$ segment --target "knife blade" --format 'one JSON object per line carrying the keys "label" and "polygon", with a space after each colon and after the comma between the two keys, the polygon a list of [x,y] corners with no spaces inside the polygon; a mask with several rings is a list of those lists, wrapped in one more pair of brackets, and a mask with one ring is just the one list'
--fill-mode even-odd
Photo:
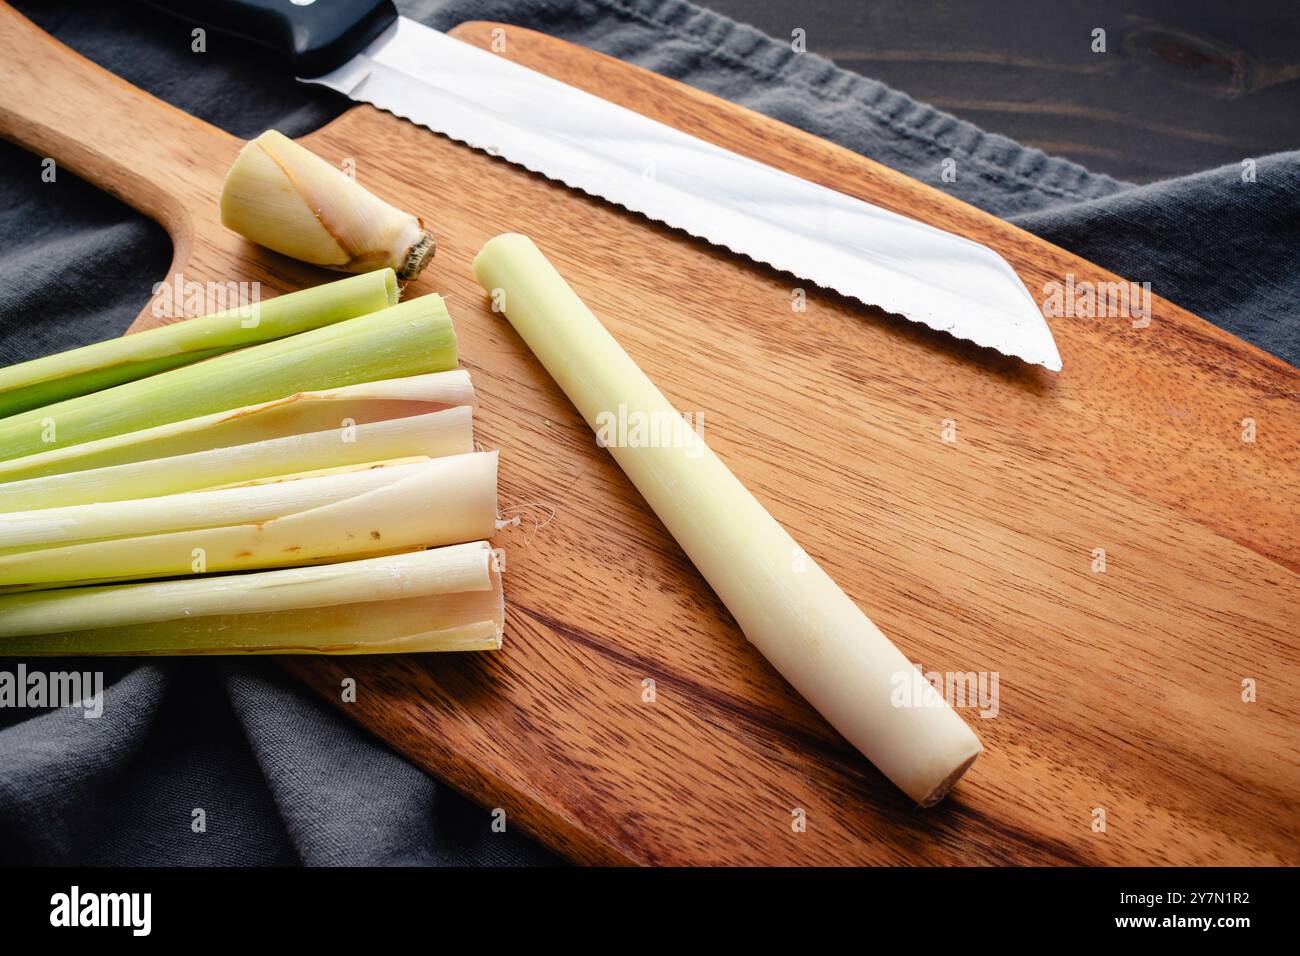
{"label": "knife blade", "polygon": [[713,144],[398,15],[390,0],[161,0],[153,5],[278,49],[289,57],[299,80],[320,84],[542,175],[752,259],[929,327],[1058,372],[1063,367],[1052,334],[1036,302],[1007,261],[986,246],[795,176]]}

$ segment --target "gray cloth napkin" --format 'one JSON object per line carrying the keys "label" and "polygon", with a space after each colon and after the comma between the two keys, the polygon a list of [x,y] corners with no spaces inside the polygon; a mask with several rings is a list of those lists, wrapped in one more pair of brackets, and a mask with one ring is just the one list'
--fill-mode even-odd
{"label": "gray cloth napkin", "polygon": [[[554,862],[553,857],[512,830],[493,834],[487,814],[401,759],[263,660],[27,662],[36,668],[104,670],[107,686],[102,717],[87,720],[80,710],[0,710],[0,862],[8,864],[482,864]],[[1294,364],[1300,359],[1300,275],[1295,255],[1300,229],[1300,152],[1257,158],[1253,183],[1235,165],[1141,188],[1125,184],[979,129],[747,27],[678,0],[414,0],[400,5],[406,14],[443,29],[469,19],[493,19],[535,28],[677,78],[859,151],[1102,264]],[[163,230],[66,173],[43,184],[39,158],[0,143],[0,363],[14,362],[119,334],[147,301],[171,256]],[[56,37],[131,82],[233,134],[251,136],[272,125],[293,136],[310,132],[350,105],[328,91],[296,85],[270,55],[233,39],[210,35],[206,54],[191,53],[189,28],[146,9],[73,0],[57,3],[17,0],[17,6]],[[955,161],[956,181],[942,181],[946,159]],[[0,658],[0,670],[15,671],[19,662]],[[196,809],[206,826],[196,833]]]}

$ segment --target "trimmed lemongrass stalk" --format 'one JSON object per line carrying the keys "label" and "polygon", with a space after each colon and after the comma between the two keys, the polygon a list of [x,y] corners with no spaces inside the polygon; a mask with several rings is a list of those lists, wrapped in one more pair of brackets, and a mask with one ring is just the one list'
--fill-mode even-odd
{"label": "trimmed lemongrass stalk", "polygon": [[493,650],[501,647],[504,613],[500,571],[489,543],[479,541],[425,551],[319,566],[234,575],[0,595],[0,655],[350,654]]}
{"label": "trimmed lemongrass stalk", "polygon": [[[916,669],[814,561],[794,561],[803,554],[791,537],[690,428],[681,431],[693,439],[674,446],[610,447],[610,452],[733,615],[746,636],[779,672],[841,733],[903,791],[923,806],[938,802],[983,750],[974,733],[932,687],[920,706],[895,706],[894,694],[902,681],[911,688]],[[475,259],[475,275],[486,291],[502,290],[506,317],[594,430],[601,414],[624,408],[649,420],[670,420],[677,412],[526,236],[504,234],[489,241]]]}
{"label": "trimmed lemongrass stalk", "polygon": [[258,244],[294,258],[344,272],[362,272],[391,266],[403,281],[416,278],[434,252],[434,241],[419,219],[377,198],[344,173],[276,130],[268,130],[244,146],[227,176],[220,200],[222,224]]}
{"label": "trimmed lemongrass stalk", "polygon": [[[416,467],[398,479],[349,496],[278,516],[216,526],[40,548],[0,555],[0,588],[8,589],[243,570],[340,560],[487,538],[496,531],[497,452],[476,452],[432,460]],[[165,507],[165,498],[130,501],[144,513]],[[114,520],[126,524],[119,513]]]}
{"label": "trimmed lemongrass stalk", "polygon": [[0,513],[153,497],[266,478],[411,457],[435,458],[473,451],[472,410],[466,405],[431,413],[272,439],[192,453],[0,484]]}
{"label": "trimmed lemongrass stalk", "polygon": [[294,481],[305,478],[327,477],[335,475],[349,474],[361,471],[384,469],[425,462],[430,460],[426,455],[359,463],[260,478],[205,487],[201,490],[223,490],[227,488],[246,487]]}
{"label": "trimmed lemongrass stalk", "polygon": [[397,281],[392,270],[381,270],[278,296],[269,300],[93,344],[0,369],[0,418],[135,380],[253,344],[270,341],[385,309],[397,303]]}
{"label": "trimmed lemongrass stalk", "polygon": [[363,469],[286,481],[264,482],[147,498],[87,504],[0,514],[0,555],[84,542],[267,521],[348,499],[412,476],[432,460],[398,466]]}
{"label": "trimmed lemongrass stalk", "polygon": [[442,297],[429,294],[377,312],[282,339],[223,354],[211,359],[0,420],[0,459],[15,458],[288,396],[300,391],[335,388],[351,384],[452,369],[457,363],[456,337]]}
{"label": "trimmed lemongrass stalk", "polygon": [[345,421],[360,424],[427,413],[458,406],[475,406],[475,397],[469,373],[461,368],[448,371],[357,384],[328,390],[301,392],[273,401],[156,426],[0,462],[0,483],[172,456],[340,427]]}

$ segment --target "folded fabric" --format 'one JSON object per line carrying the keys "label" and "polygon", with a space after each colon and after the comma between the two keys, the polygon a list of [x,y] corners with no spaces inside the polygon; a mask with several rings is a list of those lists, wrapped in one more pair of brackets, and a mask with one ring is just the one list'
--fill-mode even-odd
{"label": "folded fabric", "polygon": [[[102,716],[88,720],[78,708],[43,712],[0,709],[0,864],[485,864],[553,862],[556,858],[512,831],[492,833],[489,815],[406,762],[285,676],[271,660],[92,662],[107,681]],[[1300,153],[1259,159],[1255,184],[1243,189],[1237,166],[1137,188],[996,136],[735,22],[677,0],[417,0],[399,4],[403,12],[443,30],[467,19],[493,19],[533,27],[668,75],[813,132],[932,184],[1132,279],[1294,364],[1300,359],[1300,271],[1293,267],[1300,231]],[[170,243],[161,228],[64,173],[55,188],[40,182],[38,158],[0,144],[0,321],[0,362],[15,362],[122,332],[170,261]],[[190,51],[189,27],[134,5],[18,0],[17,7],[62,41],[147,91],[239,136],[252,136],[271,126],[298,136],[322,125],[351,105],[328,91],[296,84],[270,54],[229,38],[211,36],[201,63]],[[62,264],[75,259],[99,264],[67,283]],[[942,161],[957,157],[962,173],[954,184],[941,182]],[[205,832],[192,827],[197,809],[204,810]],[[63,661],[58,669],[87,668],[87,662]],[[0,671],[19,664],[0,658]]]}

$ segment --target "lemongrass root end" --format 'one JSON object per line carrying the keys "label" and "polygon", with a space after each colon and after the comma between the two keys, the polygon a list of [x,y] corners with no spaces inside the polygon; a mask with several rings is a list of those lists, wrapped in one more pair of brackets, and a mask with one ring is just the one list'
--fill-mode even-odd
{"label": "lemongrass root end", "polygon": [[420,235],[416,242],[407,250],[401,267],[397,269],[397,278],[403,281],[409,281],[415,279],[423,270],[436,253],[436,242],[433,236],[427,231],[421,231]]}

